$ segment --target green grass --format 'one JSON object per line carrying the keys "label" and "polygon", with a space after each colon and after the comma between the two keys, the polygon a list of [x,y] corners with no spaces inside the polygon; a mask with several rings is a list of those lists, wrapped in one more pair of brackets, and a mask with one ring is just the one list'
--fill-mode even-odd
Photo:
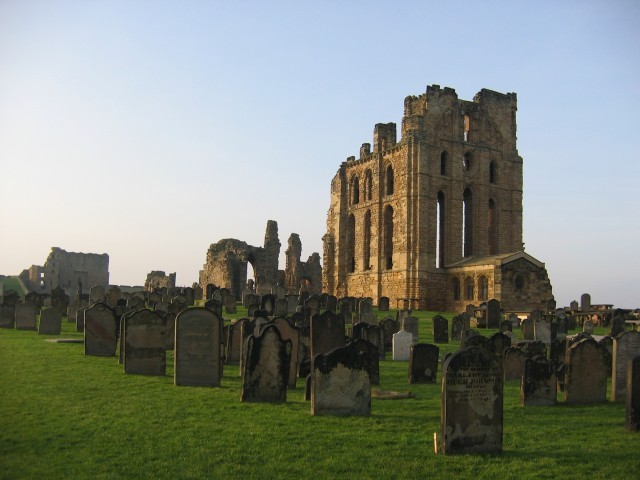
{"label": "green grass", "polygon": [[[372,416],[364,418],[311,417],[309,403],[304,401],[301,380],[297,389],[289,391],[286,404],[241,404],[238,366],[226,366],[220,389],[173,386],[172,353],[168,353],[166,377],[149,377],[125,374],[115,358],[84,357],[82,344],[50,344],[38,333],[0,329],[0,478],[14,479],[57,478],[103,479],[122,478],[464,478],[519,479],[538,478],[639,478],[640,460],[637,453],[640,437],[624,430],[624,405],[610,403],[594,406],[568,407],[561,403],[554,407],[520,407],[518,382],[505,384],[503,455],[436,456],[433,452],[433,432],[440,430],[440,385],[407,385],[407,362],[391,362],[389,353],[380,366],[381,389],[415,392],[415,400],[372,400]],[[431,313],[416,312],[421,319],[421,341],[431,342]],[[81,338],[71,323],[63,322],[63,337]],[[441,345],[441,353],[457,349],[457,343]]]}

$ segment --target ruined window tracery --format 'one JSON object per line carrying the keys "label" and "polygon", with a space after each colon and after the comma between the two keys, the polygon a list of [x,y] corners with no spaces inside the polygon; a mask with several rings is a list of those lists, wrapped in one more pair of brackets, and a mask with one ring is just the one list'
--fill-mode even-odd
{"label": "ruined window tracery", "polygon": [[463,121],[464,125],[464,133],[463,137],[465,142],[470,141],[470,117],[469,115],[465,113]]}
{"label": "ruined window tracery", "polygon": [[391,165],[389,165],[386,170],[386,195],[392,195],[394,192],[394,174],[393,169]]}
{"label": "ruined window tracery", "polygon": [[355,176],[352,179],[352,202],[350,202],[354,205],[359,203],[360,191],[359,179],[357,175],[353,175]]}

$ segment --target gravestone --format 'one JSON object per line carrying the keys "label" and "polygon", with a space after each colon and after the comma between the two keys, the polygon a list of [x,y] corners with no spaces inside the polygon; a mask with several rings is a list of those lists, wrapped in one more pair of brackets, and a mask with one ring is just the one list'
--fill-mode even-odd
{"label": "gravestone", "polygon": [[627,371],[626,397],[625,412],[625,427],[627,430],[636,432],[640,430],[640,356],[637,356],[628,362]]}
{"label": "gravestone", "polygon": [[443,368],[440,442],[439,449],[443,455],[473,453],[502,453],[503,415],[503,379],[502,366],[492,354],[479,347],[471,347],[453,353],[445,361]]}
{"label": "gravestone", "polygon": [[493,353],[491,345],[488,338],[480,334],[476,334],[465,338],[464,347],[460,347],[462,348],[475,347],[479,347],[484,349],[491,353]]}
{"label": "gravestone", "polygon": [[401,329],[410,332],[413,336],[413,343],[419,343],[419,323],[418,318],[414,317],[404,317],[401,322]]}
{"label": "gravestone", "polygon": [[610,357],[606,349],[590,337],[573,344],[566,350],[565,365],[564,397],[567,404],[586,404],[601,403],[606,402],[607,380]]}
{"label": "gravestone", "polygon": [[275,308],[276,298],[273,294],[266,294],[261,297],[260,309],[266,312],[268,317],[273,316],[275,312]]}
{"label": "gravestone", "polygon": [[144,308],[145,308],[145,303],[144,299],[143,299],[138,296],[132,296],[128,299],[127,303],[127,307],[131,310],[138,310]]}
{"label": "gravestone", "polygon": [[287,301],[287,315],[291,315],[295,313],[297,309],[298,301],[298,295],[286,295],[285,298]]}
{"label": "gravestone", "polygon": [[504,357],[504,353],[506,349],[511,347],[511,338],[506,335],[499,332],[492,335],[488,338],[488,345],[490,350],[498,359],[501,364],[502,364]]}
{"label": "gravestone", "polygon": [[85,355],[94,356],[115,356],[117,348],[117,333],[118,325],[114,311],[103,302],[93,303],[91,307],[84,310],[84,351]]}
{"label": "gravestone", "polygon": [[393,335],[399,331],[399,323],[392,318],[388,317],[379,322],[379,326],[381,327],[384,333],[384,347],[386,351],[390,351],[392,348],[392,339]]}
{"label": "gravestone", "polygon": [[283,340],[291,342],[291,346],[290,363],[288,375],[288,388],[295,388],[299,363],[300,339],[300,330],[289,322],[285,317],[278,317],[273,320],[272,324],[277,328]]}
{"label": "gravestone", "polygon": [[182,292],[182,296],[186,299],[185,300],[187,306],[193,306],[195,300],[194,289],[190,287],[185,287]]}
{"label": "gravestone", "polygon": [[636,331],[627,331],[620,334],[613,339],[612,372],[612,401],[626,401],[626,396],[627,370],[629,362],[634,358],[640,354],[640,332]]}
{"label": "gravestone", "polygon": [[433,339],[434,343],[448,343],[449,339],[448,334],[448,320],[444,317],[440,315],[433,316]]}
{"label": "gravestone", "polygon": [[499,301],[495,299],[492,299],[487,302],[487,328],[498,328],[499,324],[502,319],[501,310],[501,305]]}
{"label": "gravestone", "polygon": [[583,332],[588,334],[591,335],[593,334],[594,330],[594,326],[593,322],[589,319],[587,319],[583,324]]}
{"label": "gravestone", "polygon": [[117,306],[118,302],[121,298],[121,291],[119,287],[115,286],[110,286],[107,292],[108,305],[112,308]]}
{"label": "gravestone", "polygon": [[338,304],[337,299],[338,298],[333,295],[328,295],[326,296],[325,305],[325,309],[333,313],[337,313],[338,311]]}
{"label": "gravestone", "polygon": [[536,341],[540,341],[546,344],[551,344],[551,329],[548,321],[544,319],[540,319],[534,323],[534,337]]}
{"label": "gravestone", "polygon": [[361,317],[370,313],[373,311],[373,305],[371,299],[367,298],[362,298],[364,299],[360,299],[358,310],[358,313]]}
{"label": "gravestone", "polygon": [[154,309],[156,312],[163,313],[165,314],[169,312],[169,305],[167,302],[161,301],[157,301],[159,302],[155,302]]}
{"label": "gravestone", "polygon": [[511,321],[509,320],[504,320],[500,322],[500,332],[504,333],[505,332],[512,332],[513,326]]}
{"label": "gravestone", "polygon": [[267,402],[274,403],[286,401],[286,397],[290,365],[292,345],[290,340],[283,340],[278,329],[275,325],[267,325],[259,335],[252,335],[248,337],[246,357],[244,364],[241,397],[242,402]]}
{"label": "gravestone", "polygon": [[466,312],[452,318],[452,328],[451,337],[452,341],[461,341],[462,333],[466,330],[470,328],[470,319]]}
{"label": "gravestone", "polygon": [[530,319],[526,319],[521,322],[520,327],[522,331],[523,339],[526,340],[533,340],[535,339],[534,330],[534,324],[532,320]]}
{"label": "gravestone", "polygon": [[286,316],[288,315],[287,304],[287,300],[284,298],[280,298],[276,301],[274,315],[277,316]]}
{"label": "gravestone", "polygon": [[62,316],[60,312],[56,309],[52,307],[47,307],[41,310],[39,326],[39,334],[46,335],[60,335],[61,331],[62,321]]}
{"label": "gravestone", "polygon": [[[45,296],[42,294],[32,291],[26,294],[24,298],[24,302],[30,304],[35,307],[38,311],[42,308],[44,304]],[[1,292],[0,295],[1,297]]]}
{"label": "gravestone", "polygon": [[508,317],[508,321],[510,321],[512,326],[512,328],[516,328],[520,326],[520,318],[514,313],[510,313]]}
{"label": "gravestone", "polygon": [[571,312],[574,312],[579,311],[579,305],[577,301],[574,300],[570,302],[570,308]]}
{"label": "gravestone", "polygon": [[104,303],[105,299],[105,295],[106,295],[104,286],[100,285],[95,285],[90,288],[89,298],[90,296],[90,305],[98,303]]}
{"label": "gravestone", "polygon": [[409,331],[402,330],[393,335],[392,345],[392,357],[394,361],[408,361],[410,358],[410,352],[411,346],[415,343],[413,335]]}
{"label": "gravestone", "polygon": [[79,302],[81,302],[77,299],[73,299],[68,306],[67,313],[67,322],[76,322],[79,308]]}
{"label": "gravestone", "polygon": [[145,309],[141,309],[124,316],[124,334],[121,341],[124,346],[124,372],[130,374],[164,376],[166,372],[165,327],[165,320],[156,312]]}
{"label": "gravestone", "polygon": [[88,306],[88,301],[82,300],[79,303],[78,309],[76,315],[76,332],[84,332],[84,313]]}
{"label": "gravestone", "polygon": [[618,315],[614,314],[611,321],[611,325],[610,336],[614,338],[625,331],[625,319],[623,315]]}
{"label": "gravestone", "polygon": [[464,330],[461,336],[460,343],[460,349],[461,349],[471,345],[466,344],[469,340],[469,339],[475,336],[481,336],[481,335],[477,333],[478,332],[474,330],[470,328]]}
{"label": "gravestone", "polygon": [[0,328],[14,328],[15,322],[15,305],[6,305],[2,304],[4,305],[0,305]]}
{"label": "gravestone", "polygon": [[371,402],[370,357],[365,340],[356,340],[343,347],[336,348],[328,352],[319,354],[314,358],[311,382],[311,415],[364,416],[370,415],[371,409]]}
{"label": "gravestone", "polygon": [[57,287],[52,290],[50,296],[51,306],[58,308],[64,317],[67,313],[67,309],[70,301],[70,297],[66,293],[61,287]]}
{"label": "gravestone", "polygon": [[186,309],[177,315],[175,322],[174,384],[181,386],[192,386],[215,387],[220,386],[221,368],[222,319],[214,312],[208,309],[200,307]]}
{"label": "gravestone", "polygon": [[[377,325],[374,325],[366,323],[360,323],[353,326],[353,339],[364,339],[376,346],[378,353],[380,359],[384,359],[384,332],[382,328]],[[376,385],[376,382],[372,379],[372,383]]]}
{"label": "gravestone", "polygon": [[591,309],[591,298],[590,294],[586,293],[585,293],[581,295],[581,302],[580,309],[584,312],[589,312]]}
{"label": "gravestone", "polygon": [[170,351],[175,349],[175,325],[177,314],[170,312],[156,311],[165,321],[165,350]]}
{"label": "gravestone", "polygon": [[224,297],[224,304],[225,310],[227,314],[235,314],[237,311],[237,300],[234,294],[229,294]]}
{"label": "gravestone", "polygon": [[609,336],[605,336],[600,339],[596,341],[600,344],[605,347],[605,348],[609,353],[612,359],[612,363],[609,366],[608,376],[610,377],[612,376],[613,350],[613,338]]}
{"label": "gravestone", "polygon": [[317,355],[321,353],[325,353],[335,348],[345,346],[345,323],[342,316],[326,311],[321,314],[313,316],[310,323],[310,338],[311,358],[313,359]]}
{"label": "gravestone", "polygon": [[439,357],[439,347],[431,344],[416,344],[410,347],[409,370],[409,384],[426,383],[436,383]]}
{"label": "gravestone", "polygon": [[390,306],[390,302],[389,297],[384,296],[379,298],[378,305],[378,310],[381,312],[385,312],[389,311]]}
{"label": "gravestone", "polygon": [[314,316],[319,314],[321,309],[321,303],[319,295],[313,295],[305,300],[304,305],[304,310],[305,318],[311,319]]}
{"label": "gravestone", "polygon": [[519,347],[528,358],[534,358],[539,356],[547,358],[547,344],[539,341],[530,341],[526,342],[523,342],[518,345]]}
{"label": "gravestone", "polygon": [[505,350],[503,363],[504,373],[504,380],[509,381],[516,380],[520,381],[525,370],[525,363],[527,359],[526,355],[518,348],[514,347],[511,347]]}
{"label": "gravestone", "polygon": [[250,304],[247,309],[247,313],[249,317],[254,317],[256,316],[256,312],[259,311],[259,304],[257,303],[252,303],[254,304]]}
{"label": "gravestone", "polygon": [[[248,323],[249,319],[240,319],[230,325],[227,333],[226,354],[226,363],[235,365],[239,365],[243,347],[242,328],[243,324]],[[248,332],[247,336],[252,333]]]}
{"label": "gravestone", "polygon": [[37,330],[37,325],[36,318],[39,311],[33,305],[26,303],[20,303],[15,306],[15,329],[20,330]]}
{"label": "gravestone", "polygon": [[219,318],[223,318],[222,312],[223,304],[219,301],[214,298],[211,298],[205,302],[204,307],[210,310],[216,314]]}
{"label": "gravestone", "polygon": [[520,400],[522,406],[552,406],[556,404],[557,388],[557,382],[555,370],[552,364],[541,356],[534,359],[527,359],[525,363],[525,372],[521,384],[521,393]]}

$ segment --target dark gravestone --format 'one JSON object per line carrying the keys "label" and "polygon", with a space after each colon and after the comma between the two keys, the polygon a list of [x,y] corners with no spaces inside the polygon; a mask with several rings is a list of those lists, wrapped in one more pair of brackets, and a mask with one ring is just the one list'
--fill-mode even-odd
{"label": "dark gravestone", "polygon": [[470,320],[469,316],[465,313],[452,318],[452,326],[451,337],[452,341],[461,341],[462,333],[466,330],[470,328]]}
{"label": "dark gravestone", "polygon": [[610,336],[615,339],[617,336],[625,331],[625,319],[623,315],[615,315],[615,313],[611,321],[611,325]]}
{"label": "dark gravestone", "polygon": [[448,334],[448,320],[444,317],[440,315],[433,316],[433,339],[434,343],[448,343],[449,339]]}
{"label": "dark gravestone", "polygon": [[581,304],[580,308],[583,312],[587,312],[591,310],[591,298],[590,294],[586,293],[585,293],[581,295]]}
{"label": "dark gravestone", "polygon": [[386,351],[390,351],[392,347],[392,341],[393,335],[399,331],[399,323],[395,320],[391,318],[387,317],[379,322],[379,325],[382,329],[384,333],[384,347]]}
{"label": "dark gravestone", "polygon": [[273,316],[275,312],[275,308],[276,298],[273,294],[266,294],[261,297],[260,309],[266,312],[267,317]]}
{"label": "dark gravestone", "polygon": [[345,346],[345,323],[342,316],[325,311],[324,313],[312,317],[310,325],[310,337],[311,359],[321,353],[325,353],[335,348]]}
{"label": "dark gravestone", "polygon": [[627,430],[634,431],[640,431],[640,356],[637,356],[628,361],[627,370],[626,398],[625,421],[625,426]]}
{"label": "dark gravestone", "polygon": [[78,304],[78,308],[76,314],[76,332],[84,332],[84,312],[89,306],[87,300],[79,300]]}
{"label": "dark gravestone", "polygon": [[589,319],[588,319],[583,322],[583,329],[582,329],[584,333],[591,335],[594,333],[594,323]]}
{"label": "dark gravestone", "polygon": [[251,303],[247,308],[247,312],[249,317],[255,317],[257,311],[259,311],[259,304],[257,303]]}
{"label": "dark gravestone", "polygon": [[51,302],[51,306],[58,308],[63,316],[67,315],[67,310],[70,300],[70,298],[61,287],[55,287],[51,292],[50,298]]}
{"label": "dark gravestone", "polygon": [[15,329],[20,330],[37,330],[37,325],[36,318],[39,311],[33,305],[25,303],[20,303],[15,306]]}
{"label": "dark gravestone", "polygon": [[225,310],[227,314],[235,314],[237,311],[237,301],[235,295],[229,294],[225,296],[224,302]]}
{"label": "dark gravestone", "polygon": [[205,308],[196,307],[186,309],[177,316],[175,322],[174,384],[181,386],[192,386],[215,387],[220,386],[221,362],[222,319],[214,312]]}
{"label": "dark gravestone", "polygon": [[502,333],[494,333],[488,340],[489,348],[492,352],[498,359],[498,361],[502,364],[504,357],[504,352],[506,349],[511,347],[511,338],[506,335]]}
{"label": "dark gravestone", "polygon": [[500,453],[502,449],[503,417],[503,377],[502,366],[494,355],[482,348],[472,347],[455,352],[446,359],[443,370],[441,413],[440,450],[444,455],[472,453]]}
{"label": "dark gravestone", "polygon": [[145,303],[143,299],[138,296],[131,296],[127,302],[127,307],[131,310],[137,310],[141,309],[145,307]]}
{"label": "dark gravestone", "polygon": [[416,344],[411,347],[409,362],[409,384],[424,383],[436,383],[439,357],[439,347],[431,344]]}
{"label": "dark gravestone", "polygon": [[526,319],[521,322],[520,327],[522,331],[522,336],[524,340],[534,340],[535,336],[534,335],[534,325],[532,320],[530,319]]}
{"label": "dark gravestone", "polygon": [[225,363],[235,365],[240,363],[240,357],[242,348],[241,327],[243,321],[249,321],[245,319],[243,320],[239,320],[234,323],[230,324],[227,332],[226,343],[226,358]]}
{"label": "dark gravestone", "polygon": [[571,345],[566,351],[565,364],[565,378],[564,395],[566,404],[585,404],[602,403],[606,401],[607,379],[610,360],[610,356],[606,349],[591,338],[587,338]]}
{"label": "dark gravestone", "polygon": [[640,355],[640,332],[636,331],[627,331],[620,334],[613,339],[612,372],[612,401],[625,401],[626,397],[627,369],[629,361],[633,360],[636,356]]}
{"label": "dark gravestone", "polygon": [[493,354],[492,349],[488,338],[480,334],[472,335],[465,339],[464,348],[471,347],[478,347],[483,348],[489,352]]}
{"label": "dark gravestone", "polygon": [[552,363],[541,357],[534,359],[527,359],[525,365],[525,372],[521,384],[521,396],[520,398],[522,406],[551,406],[556,404],[557,384],[555,368]]}
{"label": "dark gravestone", "polygon": [[364,298],[360,299],[358,307],[358,313],[361,317],[370,313],[373,311],[373,304],[370,298]]}
{"label": "dark gravestone", "polygon": [[291,348],[290,363],[288,375],[288,388],[295,388],[299,363],[300,337],[300,330],[289,322],[285,317],[279,317],[274,319],[272,323],[278,330],[283,340],[291,342]]}
{"label": "dark gravestone", "polygon": [[502,320],[504,321],[500,322],[500,332],[504,332],[503,333],[508,331],[511,332],[513,328],[512,321],[508,320]]}
{"label": "dark gravestone", "polygon": [[378,307],[379,312],[384,312],[389,311],[390,303],[389,297],[384,296],[379,298]]}
{"label": "dark gravestone", "polygon": [[277,327],[273,325],[267,325],[260,335],[251,335],[248,339],[246,358],[244,364],[241,398],[243,402],[285,402],[288,382],[292,346],[289,340],[283,340]]}
{"label": "dark gravestone", "polygon": [[467,343],[469,339],[475,336],[482,336],[476,332],[478,331],[476,331],[470,328],[467,329],[463,330],[460,341],[460,349],[464,348],[468,346]]}
{"label": "dark gravestone", "polygon": [[29,303],[35,307],[39,310],[44,306],[44,302],[45,296],[42,294],[35,292],[32,291],[25,295],[25,303]]}
{"label": "dark gravestone", "polygon": [[337,299],[338,298],[333,295],[327,295],[325,303],[326,303],[326,310],[327,310],[333,313],[337,313],[338,311],[338,306]]}
{"label": "dark gravestone", "polygon": [[400,323],[401,325],[401,330],[409,332],[413,335],[413,342],[418,344],[419,340],[419,322],[418,318],[409,316],[402,319]]}
{"label": "dark gravestone", "polygon": [[317,295],[313,295],[304,301],[304,312],[305,318],[310,319],[314,316],[319,314],[321,309],[321,298]]}
{"label": "dark gravestone", "polygon": [[525,354],[518,348],[514,347],[511,347],[504,351],[503,369],[504,367],[504,380],[509,381],[516,380],[520,381],[524,373],[525,365],[527,358]]}
{"label": "dark gravestone", "polygon": [[328,352],[319,354],[314,357],[311,385],[311,415],[364,416],[369,415],[371,411],[371,398],[370,363],[371,357],[368,346],[364,340],[356,340],[343,347],[336,348]]}
{"label": "dark gravestone", "polygon": [[90,288],[89,298],[90,300],[90,305],[93,305],[97,303],[104,303],[106,294],[104,286],[100,285],[95,285]]}
{"label": "dark gravestone", "polygon": [[551,344],[551,331],[550,326],[548,321],[544,319],[541,319],[534,322],[534,337],[536,341],[542,342],[546,344]]}
{"label": "dark gravestone", "polygon": [[84,310],[84,351],[85,355],[94,356],[115,356],[117,348],[117,333],[118,325],[114,311],[103,302],[93,303],[91,307]]}
{"label": "dark gravestone", "polygon": [[204,307],[210,310],[216,314],[219,318],[223,318],[222,311],[223,306],[222,302],[219,301],[213,298],[211,299],[206,301],[204,305]]}
{"label": "dark gravestone", "polygon": [[288,304],[286,299],[285,298],[281,298],[276,300],[274,315],[277,316],[287,316],[288,314]]}
{"label": "dark gravestone", "polygon": [[238,321],[240,330],[241,332],[240,337],[241,347],[240,351],[239,368],[240,375],[242,376],[242,372],[244,371],[244,362],[246,358],[246,351],[248,344],[248,340],[249,336],[259,333],[256,329],[256,319],[242,319]]}
{"label": "dark gravestone", "polygon": [[499,324],[502,319],[501,314],[501,306],[499,301],[495,299],[492,299],[487,302],[487,328],[498,328]]}
{"label": "dark gravestone", "polygon": [[156,312],[145,309],[140,309],[124,317],[124,337],[120,340],[124,346],[124,373],[135,374],[164,376],[166,372],[165,327],[165,319]]}
{"label": "dark gravestone", "polygon": [[352,323],[352,317],[353,311],[351,307],[351,302],[346,298],[344,298],[339,300],[338,304],[339,312],[344,318],[346,323]]}
{"label": "dark gravestone", "polygon": [[39,330],[39,334],[46,335],[60,335],[61,331],[62,321],[62,316],[60,312],[56,309],[52,307],[47,307],[42,310],[40,315]]}
{"label": "dark gravestone", "polygon": [[[380,359],[384,359],[384,332],[382,328],[376,325],[372,325],[367,323],[360,323],[353,326],[353,339],[364,339],[376,346]],[[377,384],[373,378],[372,379],[372,383]]]}
{"label": "dark gravestone", "polygon": [[520,349],[524,352],[527,358],[534,358],[540,356],[547,358],[547,348],[545,343],[537,341],[533,341],[529,342],[524,342],[519,345]]}
{"label": "dark gravestone", "polygon": [[157,313],[165,319],[165,350],[175,350],[175,336],[176,314],[172,312],[157,311]]}

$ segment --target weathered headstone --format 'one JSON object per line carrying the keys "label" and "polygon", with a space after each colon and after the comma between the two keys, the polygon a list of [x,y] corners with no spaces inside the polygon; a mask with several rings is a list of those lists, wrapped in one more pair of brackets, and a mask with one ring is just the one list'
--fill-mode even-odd
{"label": "weathered headstone", "polygon": [[275,307],[276,297],[272,294],[266,294],[261,296],[261,300],[260,309],[266,312],[269,317],[274,315],[275,311]]}
{"label": "weathered headstone", "polygon": [[15,306],[15,328],[18,330],[37,330],[36,318],[39,311],[32,304],[26,303],[20,303]]}
{"label": "weathered headstone", "polygon": [[611,323],[610,336],[614,338],[625,331],[625,319],[623,315],[618,315],[614,314]]}
{"label": "weathered headstone", "polygon": [[311,415],[364,416],[369,415],[371,411],[371,384],[369,372],[370,368],[369,362],[371,358],[364,340],[357,340],[347,345],[316,356],[314,357],[311,385]]}
{"label": "weathered headstone", "polygon": [[124,334],[121,341],[124,346],[124,373],[135,374],[164,376],[166,372],[165,327],[165,319],[156,312],[145,309],[139,309],[124,317]]}
{"label": "weathered headstone", "polygon": [[169,312],[157,311],[160,316],[164,318],[165,322],[165,350],[170,351],[175,349],[175,331],[176,319],[177,315],[173,312]]}
{"label": "weathered headstone", "polygon": [[540,341],[546,344],[551,344],[551,329],[548,321],[544,319],[540,319],[534,323],[534,337],[536,341]]}
{"label": "weathered headstone", "polygon": [[502,319],[501,310],[501,305],[499,301],[495,299],[492,299],[487,302],[487,328],[498,328],[499,324]]}
{"label": "weathered headstone", "polygon": [[250,320],[244,319],[239,320],[230,324],[227,332],[226,345],[226,364],[240,364],[240,357],[242,349],[242,344],[241,329],[243,322],[247,322]]}
{"label": "weathered headstone", "polygon": [[508,331],[511,332],[513,328],[513,325],[511,321],[509,320],[504,320],[500,322],[500,332],[502,332],[503,333]]}
{"label": "weathered headstone", "polygon": [[583,323],[583,332],[588,334],[591,335],[593,334],[594,330],[594,326],[593,322],[589,319]]}
{"label": "weathered headstone", "polygon": [[488,344],[489,348],[492,352],[498,359],[501,364],[502,364],[504,357],[504,353],[506,349],[511,347],[512,343],[510,337],[500,332],[491,335],[488,339]]}
{"label": "weathered headstone", "polygon": [[627,430],[634,431],[640,431],[640,356],[637,356],[628,361],[627,372],[625,420],[625,426]]}
{"label": "weathered headstone", "polygon": [[41,310],[39,326],[39,334],[46,335],[60,335],[61,331],[62,323],[62,316],[58,309],[47,307]]}
{"label": "weathered headstone", "polygon": [[522,331],[523,339],[526,340],[534,340],[535,336],[534,331],[534,324],[532,320],[530,319],[526,319],[521,322],[520,327]]}
{"label": "weathered headstone", "polygon": [[241,401],[248,402],[286,402],[286,397],[292,348],[291,341],[283,340],[278,329],[275,325],[268,325],[262,331],[260,335],[249,335],[243,374]]}
{"label": "weathered headstone", "polygon": [[310,340],[311,356],[312,360],[318,354],[327,352],[335,348],[345,346],[345,323],[342,316],[326,311],[321,314],[313,316],[310,323]]}
{"label": "weathered headstone", "polygon": [[433,316],[433,339],[434,343],[448,343],[449,339],[448,334],[448,320],[444,317],[440,315]]}
{"label": "weathered headstone", "polygon": [[571,345],[566,351],[565,364],[565,376],[564,395],[566,404],[583,404],[602,403],[606,401],[608,366],[610,359],[609,354],[604,347],[591,338],[587,338]]}
{"label": "weathered headstone", "polygon": [[211,298],[205,302],[204,307],[212,311],[220,318],[222,318],[222,312],[223,304],[219,301],[214,298]]}
{"label": "weathered headstone", "polygon": [[507,381],[516,380],[520,381],[525,369],[526,355],[519,349],[515,347],[511,347],[504,351],[504,359],[503,363],[504,373],[504,380]]}
{"label": "weathered headstone", "polygon": [[399,323],[392,318],[388,317],[379,322],[379,325],[382,329],[384,333],[384,344],[385,350],[390,351],[392,348],[392,339],[393,335],[399,331]]}
{"label": "weathered headstone", "polygon": [[551,406],[556,404],[557,388],[557,382],[555,370],[550,362],[540,356],[535,359],[527,359],[525,365],[525,372],[522,378],[521,387],[521,395],[520,400],[522,406]]}
{"label": "weathered headstone", "polygon": [[409,369],[409,384],[424,383],[436,383],[439,357],[439,347],[431,344],[415,344],[410,348]]}
{"label": "weathered headstone", "polygon": [[626,395],[627,371],[629,361],[633,360],[636,356],[640,355],[640,332],[636,331],[627,331],[620,334],[613,339],[612,372],[612,401],[626,401]]}
{"label": "weathered headstone", "polygon": [[413,337],[413,342],[418,344],[419,340],[419,323],[418,318],[414,317],[404,317],[401,322],[401,329],[408,332],[412,333]]}
{"label": "weathered headstone", "polygon": [[222,328],[222,319],[214,312],[205,308],[196,307],[186,309],[179,314],[175,320],[174,384],[181,386],[193,386],[216,387],[220,386]]}
{"label": "weathered headstone", "polygon": [[289,322],[285,317],[278,317],[273,320],[272,324],[277,327],[283,340],[291,342],[291,347],[290,364],[288,376],[288,388],[295,388],[299,363],[300,339],[300,330]]}
{"label": "weathered headstone", "polygon": [[237,311],[237,300],[234,294],[229,294],[225,296],[224,302],[225,310],[227,314],[235,314]]}
{"label": "weathered headstone", "polygon": [[107,292],[108,305],[112,308],[117,306],[118,302],[121,298],[121,290],[119,287],[115,286],[110,286]]}
{"label": "weathered headstone", "polygon": [[503,417],[503,379],[502,366],[490,352],[478,347],[472,347],[452,353],[445,361],[443,368],[441,415],[441,426],[439,444],[439,449],[444,455],[471,453],[500,453],[502,449]]}
{"label": "weathered headstone", "polygon": [[15,322],[15,305],[6,305],[2,304],[4,305],[0,305],[0,328],[14,328]]}
{"label": "weathered headstone", "polygon": [[84,310],[84,351],[85,355],[94,356],[115,356],[117,348],[117,333],[118,325],[114,311],[103,302],[93,303],[91,307]]}
{"label": "weathered headstone", "polygon": [[104,286],[100,285],[95,285],[90,288],[90,294],[89,292],[90,300],[90,304],[92,305],[96,303],[103,303],[105,300],[105,290]]}
{"label": "weathered headstone", "polygon": [[452,318],[452,326],[451,337],[452,341],[461,341],[462,333],[466,330],[470,328],[470,319],[466,312],[456,316]]}
{"label": "weathered headstone", "polygon": [[581,295],[581,302],[580,309],[584,312],[589,312],[591,309],[591,298],[590,294],[586,293],[585,293]]}

